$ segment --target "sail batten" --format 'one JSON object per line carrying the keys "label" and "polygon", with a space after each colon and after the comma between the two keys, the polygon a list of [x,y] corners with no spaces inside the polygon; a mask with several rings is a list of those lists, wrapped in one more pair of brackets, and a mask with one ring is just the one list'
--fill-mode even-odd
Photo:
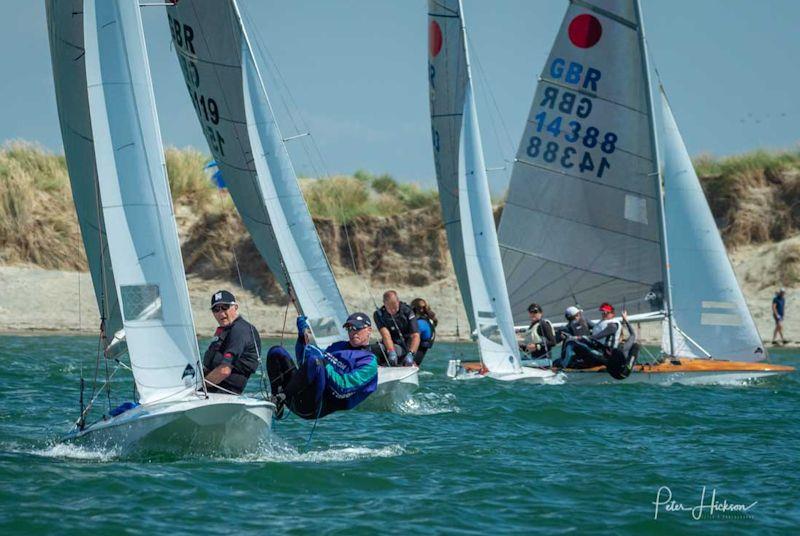
{"label": "sail batten", "polygon": [[682,139],[667,99],[662,88],[660,95],[662,116],[665,206],[669,237],[668,246],[671,260],[670,271],[673,287],[673,300],[672,307],[674,326],[664,325],[664,344],[672,337],[675,355],[689,357],[699,356],[746,361],[757,361],[766,357],[763,345],[738,283],[706,198]]}
{"label": "sail batten", "polygon": [[570,3],[540,77],[513,167],[507,203],[504,208],[498,233],[515,324],[527,322],[527,305],[534,302],[547,306],[547,314],[559,314],[572,304],[591,311],[605,301],[624,307],[632,314],[661,310],[664,304],[663,244],[657,156],[652,148],[648,74],[636,0],[589,0]]}
{"label": "sail batten", "polygon": [[202,385],[202,372],[169,188],[138,2],[134,0],[86,0],[83,5],[86,78],[88,109],[93,137],[100,199],[117,294],[134,377],[141,402],[145,404],[164,400],[193,391]]}
{"label": "sail batten", "polygon": [[297,181],[297,177],[279,128],[241,16],[234,0],[185,0],[167,8],[172,38],[191,99],[215,160],[224,178],[226,186],[258,251],[282,288],[293,296],[300,311],[308,317],[317,342],[322,346],[345,337],[342,326],[347,316],[346,308]]}
{"label": "sail batten", "polygon": [[89,110],[84,51],[84,18],[78,15],[83,11],[83,0],[47,0],[46,5],[48,28],[56,98],[60,124],[72,194],[99,312],[107,341],[122,328],[121,313],[117,299],[113,270],[110,259],[103,215],[100,206],[94,147]]}
{"label": "sail batten", "polygon": [[[520,372],[520,359],[513,328],[508,294],[502,269],[473,92],[461,5],[458,0],[441,1],[431,0],[429,4],[429,71],[430,99],[433,145],[442,214],[455,271],[471,327],[476,335],[482,363],[491,373],[504,374]],[[456,16],[440,16],[443,11]]]}

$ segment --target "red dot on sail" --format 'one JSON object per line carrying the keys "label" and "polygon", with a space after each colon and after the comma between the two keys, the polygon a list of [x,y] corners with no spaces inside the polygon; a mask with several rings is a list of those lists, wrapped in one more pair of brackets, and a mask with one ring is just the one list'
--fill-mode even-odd
{"label": "red dot on sail", "polygon": [[598,19],[592,15],[588,14],[582,14],[575,17],[570,23],[568,29],[568,33],[570,40],[576,47],[583,48],[589,48],[593,46],[600,40],[602,33],[602,26]]}
{"label": "red dot on sail", "polygon": [[439,24],[435,21],[431,21],[429,25],[429,52],[431,57],[437,56],[441,50],[443,42],[442,32]]}

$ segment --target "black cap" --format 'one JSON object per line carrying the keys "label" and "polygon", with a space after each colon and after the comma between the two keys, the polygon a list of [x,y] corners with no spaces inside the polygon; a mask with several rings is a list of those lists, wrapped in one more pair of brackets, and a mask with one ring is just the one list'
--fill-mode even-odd
{"label": "black cap", "polygon": [[234,295],[230,292],[226,290],[219,290],[212,295],[211,300],[211,308],[219,304],[235,304],[237,303]]}
{"label": "black cap", "polygon": [[358,329],[361,329],[365,327],[371,326],[371,322],[368,316],[365,313],[357,312],[350,315],[347,319],[343,326],[344,327],[351,326]]}

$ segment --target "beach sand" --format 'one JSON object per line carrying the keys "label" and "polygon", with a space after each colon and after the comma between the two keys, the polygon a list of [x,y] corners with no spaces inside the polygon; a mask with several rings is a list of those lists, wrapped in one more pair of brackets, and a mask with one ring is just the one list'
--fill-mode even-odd
{"label": "beach sand", "polygon": [[[0,301],[0,333],[68,332],[96,334],[100,322],[89,273],[47,270],[32,266],[0,266],[0,287],[2,294]],[[294,335],[294,308],[285,304],[266,304],[256,295],[238,288],[228,281],[203,279],[191,275],[188,280],[195,324],[199,336],[210,336],[216,326],[209,309],[210,294],[219,289],[229,289],[237,296],[243,314],[266,336]],[[754,276],[764,273],[774,246],[761,246],[743,250],[733,255],[733,262],[761,336],[768,345],[772,337],[773,324],[770,309],[775,288],[758,284],[763,279]],[[469,340],[468,321],[461,305],[460,295],[453,276],[423,287],[395,286],[402,300],[408,302],[417,297],[424,297],[435,310],[440,321],[437,336],[442,340]],[[372,313],[387,286],[368,286],[362,277],[339,274],[337,279],[349,310]],[[785,333],[790,340],[800,339],[800,305],[794,297],[800,295],[788,288]],[[640,325],[642,339],[651,344],[658,344],[660,340],[660,323]],[[554,322],[561,319],[560,312],[552,311],[548,315]]]}

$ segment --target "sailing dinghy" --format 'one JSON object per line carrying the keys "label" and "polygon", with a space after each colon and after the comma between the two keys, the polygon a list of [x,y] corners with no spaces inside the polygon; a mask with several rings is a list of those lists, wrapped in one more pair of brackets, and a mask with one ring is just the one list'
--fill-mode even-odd
{"label": "sailing dinghy", "polygon": [[[214,158],[224,178],[225,184],[260,254],[282,288],[290,297],[301,314],[307,316],[317,346],[323,349],[334,342],[348,339],[342,326],[349,315],[300,189],[290,157],[278,125],[236,0],[184,0],[167,7],[167,14],[173,42],[192,102]],[[418,386],[418,367],[379,367],[377,389],[368,400],[405,400]]]}
{"label": "sailing dinghy", "polygon": [[[527,304],[536,301],[550,314],[559,314],[572,304],[593,312],[605,301],[627,309],[633,318],[648,318],[664,321],[663,357],[654,364],[637,366],[627,380],[661,383],[712,383],[747,380],[789,371],[793,368],[762,363],[766,353],[734,274],[709,207],[663,93],[663,159],[658,150],[645,37],[638,0],[571,1],[542,73],[515,160],[507,200],[498,232],[514,319],[519,323],[527,322]],[[610,381],[604,367],[568,372],[568,381]]]}
{"label": "sailing dinghy", "polygon": [[435,164],[442,215],[452,259],[471,329],[476,336],[482,365],[473,372],[469,372],[456,361],[450,361],[447,376],[460,379],[489,377],[504,381],[521,380],[540,383],[554,379],[556,375],[548,370],[522,367],[514,332],[510,306],[502,268],[475,106],[461,0],[429,0],[429,72],[430,108]]}
{"label": "sailing dinghy", "polygon": [[155,105],[138,0],[48,0],[46,7],[58,110],[72,190],[101,318],[101,343],[106,355],[118,359],[127,351],[139,401],[132,409],[115,411],[88,425],[85,418],[92,404],[83,410],[75,428],[66,436],[67,440],[123,449],[141,446],[168,449],[182,448],[240,450],[256,446],[270,430],[274,404],[246,397],[206,393],[172,205]]}

